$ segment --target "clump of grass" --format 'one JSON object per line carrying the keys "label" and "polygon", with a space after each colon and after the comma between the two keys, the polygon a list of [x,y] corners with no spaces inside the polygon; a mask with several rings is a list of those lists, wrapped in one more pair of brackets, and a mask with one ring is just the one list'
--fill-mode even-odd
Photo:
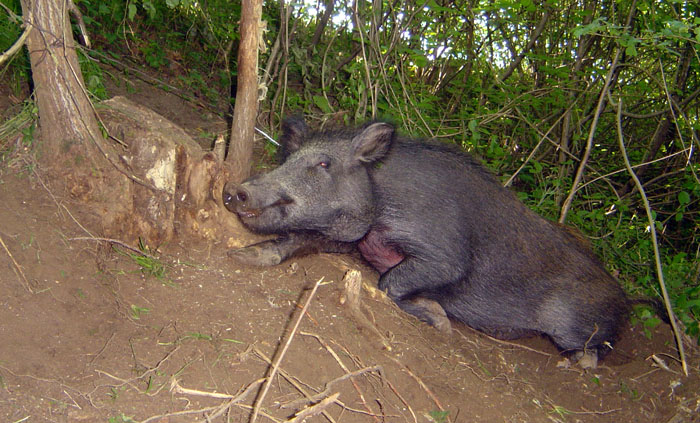
{"label": "clump of grass", "polygon": [[[38,109],[35,103],[31,99],[27,99],[24,103],[19,111],[0,124],[0,161],[5,161],[14,151],[24,149],[29,149],[33,142],[34,131],[38,117]],[[22,138],[17,138],[20,133]],[[17,143],[12,141],[17,139]]]}
{"label": "clump of grass", "polygon": [[167,270],[168,266],[160,259],[156,256],[157,252],[157,249],[152,249],[145,244],[142,239],[139,239],[138,248],[140,252],[132,251],[123,251],[115,247],[115,250],[119,253],[128,257],[139,267],[141,273],[147,277],[154,277],[163,282],[163,283],[172,284],[172,283],[167,277]]}
{"label": "clump of grass", "polygon": [[150,312],[150,309],[142,307],[137,306],[132,304],[130,308],[130,313],[132,318],[136,320],[140,320],[141,316],[146,314]]}

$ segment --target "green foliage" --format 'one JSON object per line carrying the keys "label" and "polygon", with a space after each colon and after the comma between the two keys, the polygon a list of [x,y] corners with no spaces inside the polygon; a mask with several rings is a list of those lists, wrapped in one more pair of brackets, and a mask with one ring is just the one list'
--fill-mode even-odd
{"label": "green foliage", "polygon": [[[33,142],[33,136],[38,115],[38,110],[34,101],[28,99],[18,106],[17,111],[9,118],[0,125],[0,140],[10,140],[18,134],[22,133],[22,146],[29,147]],[[0,157],[3,161],[8,153],[12,152],[16,145],[7,144],[7,145],[0,144]]]}
{"label": "green foliage", "polygon": [[129,251],[122,251],[121,249],[115,248],[116,251],[121,254],[130,258],[139,268],[143,275],[149,277],[153,276],[162,281],[167,281],[167,267],[161,260],[153,255],[156,254],[156,250],[152,249],[145,245],[140,238],[138,248],[142,253],[138,253]]}
{"label": "green foliage", "polygon": [[81,48],[77,50],[80,69],[87,89],[94,99],[99,100],[104,100],[108,98],[107,91],[103,81],[104,79],[104,74],[101,67],[94,61],[89,58]]}
{"label": "green foliage", "polygon": [[[333,2],[332,19],[321,28],[322,4],[310,2],[263,2],[264,49],[260,49],[261,121],[275,134],[282,118],[292,113],[305,113],[314,125],[353,124],[379,117],[396,122],[404,132],[453,142],[478,156],[506,182],[513,174],[512,187],[526,204],[550,220],[559,220],[565,198],[576,188],[566,220],[586,235],[612,271],[632,294],[658,298],[658,286],[645,209],[625,167],[618,145],[616,113],[610,102],[622,101],[624,111],[621,124],[629,158],[642,181],[656,220],[665,274],[673,305],[689,334],[699,336],[700,169],[697,158],[700,103],[698,99],[700,63],[700,4],[689,0],[621,0],[613,3],[552,0],[543,3],[530,0],[420,1]],[[142,64],[147,70],[180,83],[212,103],[229,95],[229,83],[235,82],[241,2],[177,0],[79,0],[79,6],[99,51]],[[603,83],[617,52],[619,66],[611,75],[611,92],[596,123],[581,183],[571,187],[585,152]],[[104,96],[103,75],[84,58],[81,63],[87,85],[97,98]],[[14,40],[20,32],[17,22],[0,22],[0,44]],[[29,67],[19,56],[3,70],[24,79]],[[657,320],[648,310],[638,312],[646,327],[652,327]],[[17,13],[19,1],[11,0],[11,6]]]}
{"label": "green foliage", "polygon": [[122,413],[118,416],[114,416],[109,418],[108,421],[110,423],[133,423],[137,422],[133,418]]}
{"label": "green foliage", "polygon": [[134,320],[138,320],[142,317],[141,316],[146,314],[150,312],[150,309],[142,307],[137,306],[132,304],[130,308],[130,315]]}
{"label": "green foliage", "polygon": [[151,41],[141,47],[141,51],[143,55],[145,62],[151,67],[155,69],[159,69],[161,67],[166,65],[167,61],[165,57],[165,53],[161,46],[155,41]]}
{"label": "green foliage", "polygon": [[[3,3],[7,10],[0,9],[1,14],[9,15],[8,19],[4,17],[0,18],[0,52],[4,53],[14,44],[23,32],[21,17],[22,14],[19,0],[4,0]],[[31,72],[29,59],[25,49],[21,49],[6,63],[0,69],[0,80],[8,82],[13,94],[19,96],[24,86],[28,84]]]}

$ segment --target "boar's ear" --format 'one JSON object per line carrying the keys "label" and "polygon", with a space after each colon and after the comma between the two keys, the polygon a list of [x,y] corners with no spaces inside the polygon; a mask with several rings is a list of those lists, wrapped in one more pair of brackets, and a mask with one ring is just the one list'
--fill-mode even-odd
{"label": "boar's ear", "polygon": [[393,125],[383,122],[377,122],[371,124],[362,130],[362,132],[355,136],[352,141],[353,147],[353,157],[362,162],[369,163],[379,160],[385,156],[388,151],[395,136],[395,129]]}
{"label": "boar's ear", "polygon": [[290,154],[298,150],[303,143],[309,130],[309,128],[301,116],[294,116],[284,120],[282,124],[282,134],[280,138],[280,143],[282,147],[280,152],[283,160]]}

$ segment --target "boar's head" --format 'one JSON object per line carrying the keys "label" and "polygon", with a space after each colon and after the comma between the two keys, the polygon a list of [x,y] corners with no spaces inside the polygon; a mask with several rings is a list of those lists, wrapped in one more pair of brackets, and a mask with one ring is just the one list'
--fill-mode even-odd
{"label": "boar's head", "polygon": [[395,136],[395,129],[391,124],[380,122],[370,123],[357,129],[317,132],[311,131],[302,119],[292,118],[283,122],[283,134],[280,139],[282,145],[281,154],[284,161],[281,166],[271,172],[250,178],[240,185],[229,183],[224,187],[223,198],[225,206],[232,212],[236,213],[244,225],[255,232],[264,233],[283,233],[291,231],[317,231],[334,240],[350,242],[358,240],[366,234],[373,222],[375,211],[375,200],[370,171],[389,151]]}

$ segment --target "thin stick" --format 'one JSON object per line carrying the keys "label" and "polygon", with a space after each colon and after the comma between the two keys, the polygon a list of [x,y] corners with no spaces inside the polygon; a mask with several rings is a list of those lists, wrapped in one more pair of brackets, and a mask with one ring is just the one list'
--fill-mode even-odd
{"label": "thin stick", "polygon": [[647,196],[641,183],[631,166],[624,143],[621,119],[622,103],[622,98],[619,98],[617,104],[617,124],[618,140],[623,159],[628,172],[634,181],[642,199],[649,223],[649,230],[651,235],[656,269],[657,275],[665,306],[677,345],[684,375],[688,377],[688,370],[681,333],[677,325],[676,320],[665,284],[658,243],[654,219]]}
{"label": "thin stick", "polygon": [[292,419],[287,420],[287,422],[292,423],[302,422],[306,419],[315,415],[322,413],[327,407],[336,402],[340,394],[337,391],[336,393],[311,406],[308,407],[297,412]]}
{"label": "thin stick", "polygon": [[[381,377],[382,367],[383,366],[377,365],[375,366],[362,368],[353,372],[349,372],[341,376],[326,383],[324,391],[305,399],[296,400],[280,407],[285,408],[292,408],[307,404],[316,402],[321,400],[329,395],[334,388],[332,387],[341,382],[370,372],[374,372],[379,373]],[[373,414],[372,410],[369,410],[369,413]]]}
{"label": "thin stick", "polygon": [[[315,389],[311,388],[308,384],[298,379],[287,373],[283,368],[279,370],[280,375],[286,379],[289,383],[303,395],[307,398],[312,398],[312,395],[301,385],[304,385],[315,391]],[[258,357],[272,366],[272,360],[268,357],[261,351],[255,346],[252,346],[253,350]],[[330,423],[336,423],[332,416],[325,411],[323,411],[323,414]]]}
{"label": "thin stick", "polygon": [[599,118],[604,108],[606,95],[609,89],[612,77],[617,67],[618,60],[620,53],[620,48],[616,48],[616,52],[603,85],[590,128],[584,153],[574,178],[569,194],[563,204],[560,215],[559,223],[564,223],[576,193],[578,189],[577,188],[581,181],[593,146],[593,140]]}
{"label": "thin stick", "polygon": [[30,293],[34,293],[29,283],[29,282],[21,268],[14,258],[9,249],[4,242],[4,241],[0,235],[0,242],[8,255],[12,261],[15,267],[15,271],[22,284]]}
{"label": "thin stick", "polygon": [[440,411],[444,411],[444,409],[440,402],[437,398],[422,380],[409,369],[406,365],[402,363],[397,359],[391,356],[387,356],[395,362],[413,378],[426,393],[433,401]]}
{"label": "thin stick", "polygon": [[112,334],[101,349],[95,355],[89,362],[89,364],[93,364],[98,357],[105,351],[109,344],[115,336],[117,332],[113,332]]}
{"label": "thin stick", "polygon": [[[382,384],[384,381],[381,366],[376,366],[372,368],[366,368],[361,371],[355,372],[351,372],[344,364],[340,358],[330,346],[318,335],[301,331],[300,334],[306,336],[312,336],[320,342],[333,357],[339,365],[346,373],[345,378],[349,377],[353,377],[354,373],[360,374],[366,371],[378,371],[382,377]],[[373,411],[366,403],[365,397],[360,388],[354,380],[350,380],[357,392],[364,406],[371,415],[375,415]],[[342,377],[327,383],[324,392],[313,397],[317,400],[329,394],[331,386],[337,381],[344,380]],[[353,270],[347,273],[354,272],[359,276],[359,271]],[[357,303],[357,304],[359,308],[359,303]]]}
{"label": "thin stick", "polygon": [[85,240],[89,240],[101,242],[107,242],[113,244],[115,244],[128,249],[132,251],[145,257],[150,258],[155,260],[157,259],[153,256],[127,244],[122,241],[116,239],[97,237],[75,237],[67,239],[70,241]]}
{"label": "thin stick", "polygon": [[412,416],[414,420],[414,423],[418,423],[417,417],[409,403],[408,403],[393,385],[390,381],[387,381],[387,384],[392,391],[406,407]]}
{"label": "thin stick", "polygon": [[274,377],[278,370],[280,363],[292,341],[297,330],[321,282],[323,281],[324,277],[321,277],[314,286],[295,324],[289,337],[275,363],[262,391],[255,404],[252,417],[251,418],[250,423],[255,423],[264,399],[274,378]]}

